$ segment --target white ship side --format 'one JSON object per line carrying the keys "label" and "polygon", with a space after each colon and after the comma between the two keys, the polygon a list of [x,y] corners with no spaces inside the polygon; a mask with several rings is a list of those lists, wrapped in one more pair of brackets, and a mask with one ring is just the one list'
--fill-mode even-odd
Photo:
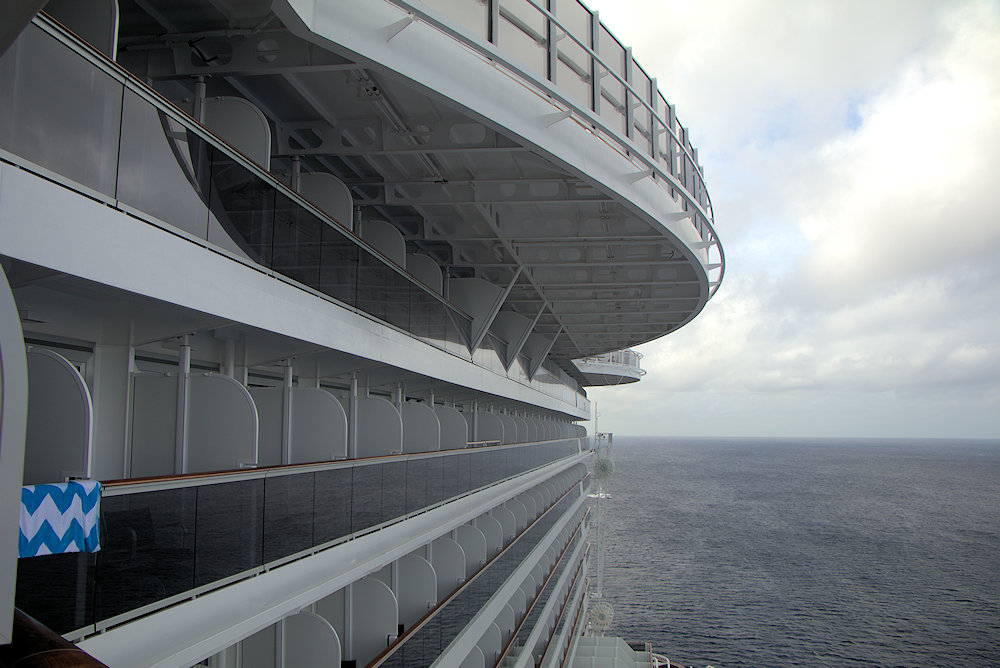
{"label": "white ship side", "polygon": [[[590,10],[577,0],[13,0],[0,12],[0,493],[0,663],[18,649],[15,607],[108,667],[286,668],[324,666],[666,666],[650,649],[587,633],[593,520],[589,507],[596,447],[582,423],[592,418],[587,386],[637,382],[644,374],[633,346],[670,333],[697,316],[720,285],[725,266],[697,153],[655,81]],[[76,478],[101,481],[100,551],[16,558],[21,487]]]}

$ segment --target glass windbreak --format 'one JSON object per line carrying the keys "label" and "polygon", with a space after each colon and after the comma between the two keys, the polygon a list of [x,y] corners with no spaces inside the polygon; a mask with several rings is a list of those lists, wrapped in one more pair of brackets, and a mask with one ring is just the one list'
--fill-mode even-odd
{"label": "glass windbreak", "polygon": [[140,213],[221,248],[239,258],[270,268],[292,279],[449,350],[461,352],[461,338],[456,324],[470,320],[386,261],[363,247],[336,225],[326,221],[263,176],[201,136],[182,115],[154,103],[155,94],[143,95],[137,82],[124,83],[32,23],[0,59],[0,146],[6,150]]}
{"label": "glass windbreak", "polygon": [[29,25],[0,60],[0,147],[109,197],[114,197],[123,89],[122,84],[106,75],[96,66],[80,57],[68,47],[55,41],[35,25]]}
{"label": "glass windbreak", "polygon": [[102,498],[101,517],[102,548],[97,554],[44,556],[20,560],[18,569],[17,606],[62,635],[149,607],[153,609],[196,588],[252,574],[270,565],[376,528],[399,518],[578,452],[577,439],[524,446],[498,446],[428,455],[407,456],[391,461],[364,461],[296,473],[259,471],[257,477],[226,482],[215,477],[200,485],[157,491],[118,494]]}
{"label": "glass windbreak", "polygon": [[494,560],[451,600],[379,665],[396,668],[416,668],[431,665],[440,654],[490,598],[506,581],[527,556],[541,541],[578,497],[570,492],[557,502],[548,512],[525,531],[498,557]]}

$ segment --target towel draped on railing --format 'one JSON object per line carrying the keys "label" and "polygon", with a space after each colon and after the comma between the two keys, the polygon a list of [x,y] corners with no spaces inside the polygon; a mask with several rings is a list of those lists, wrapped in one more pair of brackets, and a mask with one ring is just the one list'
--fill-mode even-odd
{"label": "towel draped on railing", "polygon": [[19,525],[19,558],[74,552],[95,552],[100,549],[99,532],[99,514],[101,486],[97,480],[74,480],[63,483],[30,485],[22,487]]}

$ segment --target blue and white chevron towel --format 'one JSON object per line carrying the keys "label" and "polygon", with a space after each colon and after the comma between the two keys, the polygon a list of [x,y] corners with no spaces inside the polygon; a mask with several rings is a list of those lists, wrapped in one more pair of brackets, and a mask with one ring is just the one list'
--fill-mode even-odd
{"label": "blue and white chevron towel", "polygon": [[99,514],[101,490],[100,482],[93,480],[81,480],[55,484],[41,484],[22,487],[20,513],[19,558],[73,552],[95,552],[100,549],[99,536]]}

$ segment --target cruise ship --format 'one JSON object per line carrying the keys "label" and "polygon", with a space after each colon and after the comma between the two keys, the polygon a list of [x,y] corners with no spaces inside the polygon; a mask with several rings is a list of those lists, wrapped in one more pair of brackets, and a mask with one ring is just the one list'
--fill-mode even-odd
{"label": "cruise ship", "polygon": [[667,665],[650,648],[603,636],[607,612],[587,590],[595,551],[594,481],[607,471],[605,443],[584,427],[594,411],[586,388],[640,381],[644,372],[633,346],[676,331],[699,314],[723,281],[724,260],[697,151],[656,81],[599,18],[575,0],[6,0],[0,19],[0,664],[183,668],[635,666]]}

